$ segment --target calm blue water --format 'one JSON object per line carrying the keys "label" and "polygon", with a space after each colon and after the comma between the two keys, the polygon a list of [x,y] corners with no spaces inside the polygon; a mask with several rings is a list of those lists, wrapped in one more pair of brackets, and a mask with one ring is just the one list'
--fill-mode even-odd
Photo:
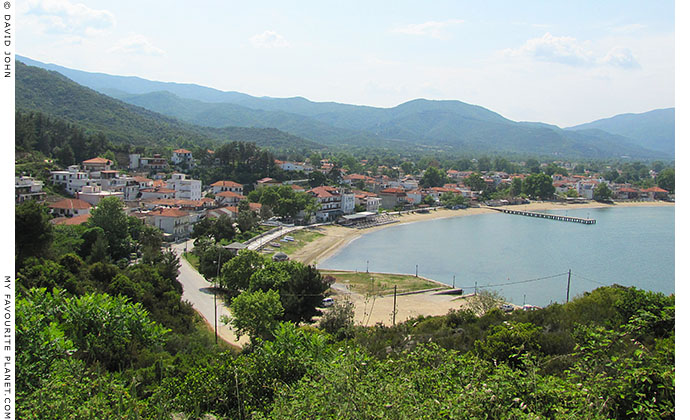
{"label": "calm blue water", "polygon": [[[496,213],[444,219],[398,225],[363,235],[335,255],[319,264],[319,268],[365,271],[368,265],[370,271],[415,274],[416,266],[419,274],[451,285],[455,274],[455,285],[472,293],[475,283],[499,292],[508,300],[520,306],[523,302],[543,306],[553,302],[565,302],[567,281],[567,271],[572,268],[570,298],[603,285],[618,284],[637,287],[669,294],[674,292],[674,207],[631,207],[623,208],[585,209],[550,212],[597,219],[595,226]],[[554,275],[558,276],[548,279],[528,281]],[[526,281],[512,286],[501,284]]]}

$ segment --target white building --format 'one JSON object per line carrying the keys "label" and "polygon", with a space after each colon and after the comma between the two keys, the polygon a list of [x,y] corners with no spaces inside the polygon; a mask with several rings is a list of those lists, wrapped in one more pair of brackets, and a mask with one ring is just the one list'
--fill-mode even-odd
{"label": "white building", "polygon": [[166,181],[167,188],[175,190],[175,195],[173,198],[179,199],[196,200],[201,199],[201,181],[187,178],[187,175],[179,173],[173,173],[171,179]]}
{"label": "white building", "polygon": [[354,213],[355,203],[355,194],[351,192],[346,192],[341,189],[341,211],[345,214],[350,214]]}
{"label": "white building", "polygon": [[366,198],[366,211],[369,212],[374,212],[378,213],[378,211],[381,205],[381,198],[377,197],[370,196]]}
{"label": "white building", "polygon": [[190,169],[194,166],[193,156],[191,151],[184,149],[178,149],[172,152],[171,162],[175,165],[184,166]]}
{"label": "white building", "polygon": [[105,198],[116,197],[122,200],[124,199],[124,193],[121,191],[103,191],[100,186],[96,185],[87,185],[82,187],[82,190],[76,193],[76,197],[81,200],[85,201],[93,206],[97,205],[101,200]]}
{"label": "white building", "polygon": [[80,199],[64,199],[49,205],[52,214],[57,217],[71,217],[89,214],[92,206],[90,203]]}
{"label": "white building", "polygon": [[243,196],[243,185],[236,182],[232,181],[221,180],[211,184],[212,192],[214,195],[219,193],[228,191],[236,193]]}
{"label": "white building", "polygon": [[51,171],[51,183],[55,185],[61,185],[70,195],[74,195],[83,188],[81,187],[92,184],[87,173],[79,170],[79,165],[70,165],[66,171]]}
{"label": "white building", "polygon": [[166,234],[174,239],[183,238],[188,237],[192,229],[189,213],[180,209],[170,208],[166,208],[162,209],[154,210],[146,214],[146,223],[154,226],[160,229]]}
{"label": "white building", "polygon": [[17,204],[29,199],[33,199],[39,201],[44,199],[46,193],[42,191],[43,185],[43,181],[38,181],[31,177],[22,176],[20,177],[15,177],[15,201]]}

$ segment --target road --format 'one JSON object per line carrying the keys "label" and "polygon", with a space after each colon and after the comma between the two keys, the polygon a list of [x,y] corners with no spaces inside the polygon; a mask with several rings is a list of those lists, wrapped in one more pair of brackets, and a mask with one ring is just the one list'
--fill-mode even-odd
{"label": "road", "polygon": [[[183,287],[182,299],[186,300],[191,303],[195,310],[204,318],[212,329],[214,326],[214,298],[212,285],[187,262],[182,256],[185,249],[185,242],[171,246],[180,258],[180,270],[178,278]],[[249,337],[245,335],[238,339],[232,328],[221,321],[221,316],[231,316],[230,311],[225,307],[220,299],[217,299],[217,315],[218,337],[235,346],[241,346],[249,342]],[[193,247],[193,239],[187,242],[187,250],[190,251]]]}

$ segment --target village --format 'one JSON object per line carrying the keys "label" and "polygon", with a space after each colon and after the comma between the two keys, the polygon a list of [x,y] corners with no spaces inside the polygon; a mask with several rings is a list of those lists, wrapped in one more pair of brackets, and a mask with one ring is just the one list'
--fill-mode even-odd
{"label": "village", "polygon": [[[327,184],[328,178],[323,177],[323,185],[310,188],[309,179],[280,181],[267,177],[256,180],[252,185],[244,185],[229,179],[222,179],[207,185],[185,173],[198,164],[189,150],[177,148],[168,159],[158,154],[148,157],[130,153],[128,168],[117,168],[112,160],[98,156],[57,171],[51,171],[49,182],[62,188],[69,198],[47,196],[42,181],[28,175],[15,176],[16,204],[29,199],[46,201],[53,216],[52,223],[74,225],[86,222],[92,208],[105,198],[116,197],[123,201],[128,214],[160,229],[167,241],[175,241],[189,237],[195,223],[204,218],[217,218],[224,214],[232,220],[237,219],[240,203],[248,199],[248,191],[287,185],[296,192],[307,194],[314,199],[315,209],[311,215],[302,209],[290,223],[302,224],[336,222],[348,226],[369,227],[392,222],[385,213],[395,211],[423,211],[427,208],[443,205],[454,209],[481,206],[497,206],[529,203],[525,194],[499,199],[484,199],[482,189],[507,190],[517,182],[522,183],[530,175],[485,171],[481,173],[450,169],[445,172],[445,183],[441,186],[423,186],[423,174],[405,174],[397,167],[383,169],[397,169],[401,176],[359,174],[339,169],[339,182]],[[610,191],[609,199],[620,201],[639,201],[672,200],[669,192],[659,187],[637,188],[629,184],[619,184],[605,180],[600,173],[588,173],[583,175],[552,174],[553,196],[540,198],[570,203],[582,203],[595,199],[595,188],[603,182]],[[275,165],[287,172],[332,174],[335,166],[327,159],[321,160],[316,167],[310,163],[276,160]],[[262,203],[249,202],[250,209],[258,215],[272,214],[261,212]],[[476,188],[478,176],[483,184]],[[467,181],[474,176],[473,183]]]}

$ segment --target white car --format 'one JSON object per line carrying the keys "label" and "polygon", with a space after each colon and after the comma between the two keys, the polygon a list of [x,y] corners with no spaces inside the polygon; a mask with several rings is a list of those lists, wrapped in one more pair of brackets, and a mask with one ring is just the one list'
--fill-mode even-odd
{"label": "white car", "polygon": [[334,299],[330,297],[329,297],[322,299],[322,305],[325,307],[329,307],[333,305],[334,305]]}

